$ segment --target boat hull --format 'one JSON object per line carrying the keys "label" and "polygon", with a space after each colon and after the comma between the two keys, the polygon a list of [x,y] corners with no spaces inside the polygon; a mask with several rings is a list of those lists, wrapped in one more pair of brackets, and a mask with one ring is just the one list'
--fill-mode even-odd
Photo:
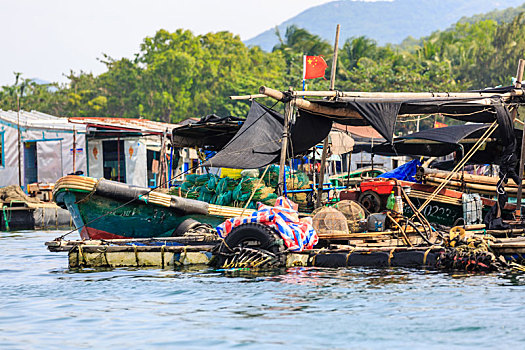
{"label": "boat hull", "polygon": [[223,222],[224,218],[207,215],[194,214],[190,215],[182,215],[172,208],[158,206],[137,201],[128,203],[114,199],[97,195],[93,195],[88,198],[86,194],[72,191],[65,191],[56,195],[56,203],[63,203],[72,215],[74,223],[82,239],[102,239],[135,238],[170,237],[180,235],[176,230],[185,220],[190,219],[215,226]]}

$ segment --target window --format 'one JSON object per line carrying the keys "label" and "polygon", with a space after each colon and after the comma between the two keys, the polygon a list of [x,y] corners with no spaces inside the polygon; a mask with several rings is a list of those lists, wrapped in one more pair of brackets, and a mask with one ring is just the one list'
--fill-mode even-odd
{"label": "window", "polygon": [[104,178],[115,181],[126,182],[126,172],[124,150],[124,141],[103,141],[103,164]]}

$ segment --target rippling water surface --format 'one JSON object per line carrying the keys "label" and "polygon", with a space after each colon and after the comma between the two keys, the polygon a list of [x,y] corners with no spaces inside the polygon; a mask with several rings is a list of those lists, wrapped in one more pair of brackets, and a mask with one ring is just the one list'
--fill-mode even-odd
{"label": "rippling water surface", "polygon": [[389,348],[525,348],[525,276],[506,274],[464,276],[408,269],[372,269],[366,268],[334,269],[295,268],[270,274],[222,273],[207,269],[162,270],[154,269],[68,270],[66,253],[50,253],[43,244],[64,232],[28,232],[0,233],[0,349],[19,348],[231,348],[355,348],[366,349]]}

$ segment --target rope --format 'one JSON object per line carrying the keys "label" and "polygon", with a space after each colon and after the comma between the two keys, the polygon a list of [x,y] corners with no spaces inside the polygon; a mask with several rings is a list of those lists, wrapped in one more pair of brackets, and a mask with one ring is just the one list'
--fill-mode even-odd
{"label": "rope", "polygon": [[427,258],[429,253],[435,248],[437,247],[433,245],[427,249],[424,254],[423,260],[423,264],[421,265],[425,266],[426,264]]}
{"label": "rope", "polygon": [[[416,210],[419,215],[421,212],[436,196],[450,181],[453,176],[458,172],[475,153],[492,134],[497,128],[497,121],[494,121],[489,127],[478,141],[474,145],[469,151],[465,157],[461,159],[461,160],[450,173],[445,179],[434,191],[421,206]],[[417,216],[415,213],[413,217]]]}
{"label": "rope", "polygon": [[397,248],[392,248],[392,249],[389,254],[388,263],[389,268],[391,265],[391,260],[393,257],[394,253],[396,249]]}
{"label": "rope", "polygon": [[388,212],[387,211],[386,215],[399,229],[403,236],[403,238],[407,244],[411,247],[413,247],[413,244],[411,243],[403,229],[395,219],[390,216]]}
{"label": "rope", "polygon": [[349,260],[350,256],[357,248],[358,247],[354,247],[347,255],[346,260],[346,265],[344,266],[348,267]]}
{"label": "rope", "polygon": [[10,221],[7,216],[7,209],[8,207],[4,205],[3,207],[2,205],[2,210],[4,218],[5,225],[6,231],[10,231],[9,225],[9,221]]}
{"label": "rope", "polygon": [[166,243],[165,244],[161,246],[161,265],[163,269],[165,265],[165,259],[164,255],[165,251]]}
{"label": "rope", "polygon": [[137,246],[133,244],[134,251],[137,267],[141,266],[139,264],[139,260]]}
{"label": "rope", "polygon": [[92,191],[89,193],[83,198],[77,201],[75,204],[79,204],[88,201],[93,196],[96,191],[97,188],[99,184],[102,179],[103,178],[99,178],[95,184]]}

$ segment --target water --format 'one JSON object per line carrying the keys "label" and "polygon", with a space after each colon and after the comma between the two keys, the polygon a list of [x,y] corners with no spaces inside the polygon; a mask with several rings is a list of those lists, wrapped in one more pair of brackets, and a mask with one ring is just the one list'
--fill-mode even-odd
{"label": "water", "polygon": [[0,233],[0,349],[53,348],[110,348],[114,349],[145,348],[222,348],[281,349],[352,348],[367,349],[390,348],[523,348],[525,343],[525,303],[525,275],[500,274],[465,276],[406,269],[317,269],[295,268],[279,273],[260,275],[221,273],[206,269],[166,270],[158,269],[68,270],[66,253],[49,253],[42,244],[64,232],[39,232]]}

